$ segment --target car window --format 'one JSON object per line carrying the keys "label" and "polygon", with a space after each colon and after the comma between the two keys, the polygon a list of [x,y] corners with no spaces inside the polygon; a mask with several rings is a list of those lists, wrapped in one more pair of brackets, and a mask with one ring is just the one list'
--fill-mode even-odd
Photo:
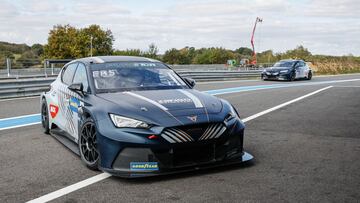
{"label": "car window", "polygon": [[301,63],[301,67],[304,67],[306,65],[303,61],[299,62]]}
{"label": "car window", "polygon": [[170,69],[165,65],[161,63],[157,62],[117,62],[115,63],[94,64],[90,66],[91,73],[90,73],[94,81],[95,89],[99,92],[108,92],[140,90],[174,89],[183,89],[188,88],[186,84],[174,71]]}
{"label": "car window", "polygon": [[276,63],[275,62],[274,67],[293,67],[294,63],[293,61],[280,61]]}
{"label": "car window", "polygon": [[66,84],[66,85],[70,85],[71,84],[73,79],[74,73],[78,64],[79,63],[75,63],[68,65],[63,71],[62,78],[62,82]]}
{"label": "car window", "polygon": [[89,88],[87,76],[86,69],[85,65],[81,63],[80,62],[77,68],[74,76],[73,83],[81,83],[83,84],[83,88],[85,92],[87,92],[89,91],[88,87]]}

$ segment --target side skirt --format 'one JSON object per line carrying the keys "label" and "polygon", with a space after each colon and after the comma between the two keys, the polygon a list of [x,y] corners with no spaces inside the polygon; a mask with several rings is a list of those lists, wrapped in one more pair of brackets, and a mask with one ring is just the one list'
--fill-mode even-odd
{"label": "side skirt", "polygon": [[51,129],[49,133],[61,143],[74,153],[80,156],[80,152],[77,144],[73,138],[67,133],[65,131],[61,130],[58,128],[54,129]]}

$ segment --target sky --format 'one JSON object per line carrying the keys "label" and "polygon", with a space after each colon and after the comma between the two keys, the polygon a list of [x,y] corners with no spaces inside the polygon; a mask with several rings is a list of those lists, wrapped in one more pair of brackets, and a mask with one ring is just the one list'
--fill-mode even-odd
{"label": "sky", "polygon": [[181,48],[188,46],[199,48],[206,47],[223,47],[229,49],[235,49],[241,47],[251,47],[250,38],[256,17],[262,18],[263,22],[259,24],[255,34],[255,47],[257,52],[271,49],[275,52],[283,52],[302,44],[314,54],[339,55],[360,55],[360,2],[356,0],[319,0],[315,1],[305,0],[183,0],[147,0],[117,0],[104,0],[100,1],[90,0],[63,0],[59,1],[29,0],[0,0],[0,40],[15,43],[25,43],[29,45],[36,43],[46,44],[49,31],[57,24],[69,24],[78,28],[82,28],[92,24],[98,24],[104,29],[110,29],[115,37],[114,49],[139,49],[146,50],[149,44],[155,43],[161,53],[171,48]]}

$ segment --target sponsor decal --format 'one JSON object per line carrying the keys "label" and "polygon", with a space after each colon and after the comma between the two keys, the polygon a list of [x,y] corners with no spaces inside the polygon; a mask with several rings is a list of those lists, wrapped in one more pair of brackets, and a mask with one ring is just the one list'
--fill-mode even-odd
{"label": "sponsor decal", "polygon": [[59,109],[58,106],[51,104],[49,105],[50,113],[51,117],[54,118],[55,118],[57,114]]}
{"label": "sponsor decal", "polygon": [[70,104],[69,106],[71,111],[78,113],[76,112],[78,112],[78,108],[80,104],[80,102],[77,98],[73,97],[71,97],[70,100]]}
{"label": "sponsor decal", "polygon": [[114,77],[116,75],[117,71],[114,69],[110,69],[112,70],[107,70],[93,71],[93,77],[96,78],[102,77],[103,78],[107,78]]}
{"label": "sponsor decal", "polygon": [[181,98],[177,99],[168,99],[158,100],[158,103],[163,104],[169,104],[184,103],[192,103],[192,100],[189,98]]}
{"label": "sponsor decal", "polygon": [[154,171],[159,170],[158,166],[158,162],[130,162],[130,170],[133,171]]}
{"label": "sponsor decal", "polygon": [[198,121],[197,120],[197,116],[188,116],[187,118],[194,122]]}
{"label": "sponsor decal", "polygon": [[134,63],[134,66],[137,67],[154,67],[157,65],[154,63]]}

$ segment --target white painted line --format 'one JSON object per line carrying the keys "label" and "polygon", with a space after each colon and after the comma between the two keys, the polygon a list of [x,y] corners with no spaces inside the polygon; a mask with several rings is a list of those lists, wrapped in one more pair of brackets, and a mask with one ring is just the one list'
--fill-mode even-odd
{"label": "white painted line", "polygon": [[[71,185],[53,192],[35,199],[29,201],[26,203],[44,203],[55,199],[59,197],[63,196],[80,189],[100,181],[108,178],[112,176],[111,175],[107,173],[101,173],[101,174],[94,176],[77,183]],[[244,124],[246,122],[254,119],[271,112],[290,104],[298,101],[318,93],[327,89],[331,88],[333,86],[330,86],[323,88],[300,97],[271,108],[256,114],[243,119]]]}
{"label": "white painted line", "polygon": [[346,86],[342,85],[337,85],[333,87],[342,87],[347,88],[360,87],[360,85],[350,85]]}
{"label": "white painted line", "polygon": [[0,102],[8,101],[17,100],[21,100],[34,98],[38,98],[41,96],[39,95],[40,96],[36,96],[22,97],[18,98],[4,99],[0,99]]}
{"label": "white painted line", "polygon": [[26,203],[42,203],[50,201],[62,196],[63,196],[77,190],[95,183],[105,179],[111,176],[110,174],[106,173],[101,173],[101,174],[94,176],[74,184],[58,190],[48,194],[32,200],[31,200]]}
{"label": "white painted line", "polygon": [[6,130],[16,128],[28,126],[39,124],[41,124],[41,122],[33,122],[35,123],[30,123],[26,124],[13,126],[9,127],[0,128],[0,132],[2,130]]}
{"label": "white painted line", "polygon": [[[347,74],[343,74],[331,75],[318,75],[312,76],[315,77],[320,77],[318,78],[325,77],[331,77],[342,76],[346,76],[359,75],[360,73],[351,73]],[[316,74],[316,72],[314,73]]]}
{"label": "white painted line", "polygon": [[271,108],[258,113],[243,119],[242,120],[244,123],[259,117],[264,115],[281,108],[293,103],[294,103],[301,100],[318,93],[328,89],[334,86],[329,86],[324,88],[323,88],[310,93],[303,96],[297,98],[284,103]]}

